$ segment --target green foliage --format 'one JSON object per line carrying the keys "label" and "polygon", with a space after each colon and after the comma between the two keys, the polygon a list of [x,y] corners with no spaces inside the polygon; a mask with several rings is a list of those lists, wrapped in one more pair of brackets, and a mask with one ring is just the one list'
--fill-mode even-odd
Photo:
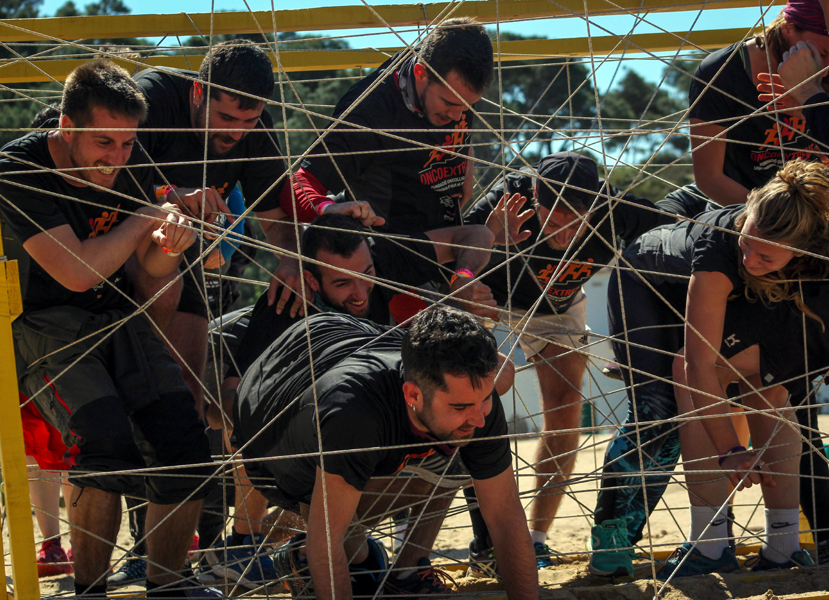
{"label": "green foliage", "polygon": [[[648,157],[654,154],[660,146],[666,143],[665,133],[650,134],[644,133],[650,130],[659,132],[670,131],[675,125],[678,117],[688,104],[686,100],[672,93],[667,85],[658,86],[643,79],[638,73],[628,70],[614,89],[602,98],[602,119],[603,127],[614,131],[605,137],[606,148],[613,152],[619,152],[626,148],[635,157]],[[684,153],[688,148],[687,137],[672,135],[667,140],[667,145],[676,153]],[[636,129],[635,137],[630,134],[632,128]]]}
{"label": "green foliage", "polygon": [[[587,128],[594,113],[594,93],[587,66],[579,60],[558,60],[545,62],[535,61],[505,62],[496,72],[494,81],[477,107],[488,127],[501,130],[501,105],[503,109],[504,140],[510,144],[508,148],[503,147],[497,135],[486,133],[475,136],[476,157],[498,164],[502,163],[501,150],[506,151],[505,162],[510,163],[519,152],[527,162],[531,163],[556,150],[575,131]],[[482,185],[488,184],[498,173],[498,169],[492,168],[476,173]],[[502,41],[519,41],[539,38],[502,32],[500,36]]]}
{"label": "green foliage", "polygon": [[[655,201],[662,199],[670,192],[694,181],[690,158],[685,158],[680,161],[676,161],[674,155],[669,152],[656,154],[652,162],[655,166],[649,166],[642,170],[631,167],[618,167],[614,168],[609,178],[610,183],[620,189],[629,191],[639,196]],[[672,166],[662,167],[668,163]]]}

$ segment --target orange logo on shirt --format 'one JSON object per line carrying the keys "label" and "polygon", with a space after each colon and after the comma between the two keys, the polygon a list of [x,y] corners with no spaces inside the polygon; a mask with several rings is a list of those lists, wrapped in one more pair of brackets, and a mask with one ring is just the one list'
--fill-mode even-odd
{"label": "orange logo on shirt", "polygon": [[[584,263],[571,262],[556,278],[556,283],[564,283],[569,280],[576,282],[589,279],[592,275],[594,266],[593,263],[594,259],[590,258]],[[540,283],[546,287],[558,265],[548,264],[546,268],[542,269],[536,276]]]}
{"label": "orange logo on shirt", "polygon": [[445,141],[440,146],[436,147],[430,152],[429,157],[423,168],[426,169],[434,162],[440,161],[446,156],[447,152],[457,152],[458,148],[464,145],[469,132],[465,112],[459,122],[454,126],[454,131],[445,136]]}
{"label": "orange logo on shirt", "polygon": [[118,209],[120,209],[120,203],[116,208],[116,210],[102,212],[100,217],[89,220],[90,226],[92,230],[88,237],[93,238],[100,234],[104,234],[110,231],[110,230],[118,218]]}
{"label": "orange logo on shirt", "polygon": [[782,117],[783,123],[775,123],[774,127],[770,128],[765,131],[766,135],[765,146],[770,146],[780,145],[781,139],[785,142],[791,142],[800,134],[806,133],[806,120],[795,117]]}

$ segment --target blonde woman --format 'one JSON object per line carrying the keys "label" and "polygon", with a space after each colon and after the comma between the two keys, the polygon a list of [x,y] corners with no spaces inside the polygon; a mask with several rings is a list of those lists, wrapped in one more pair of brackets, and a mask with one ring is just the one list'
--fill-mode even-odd
{"label": "blonde woman", "polygon": [[[641,236],[624,253],[619,269],[613,273],[608,290],[609,323],[615,352],[628,384],[628,419],[608,449],[592,535],[593,548],[603,551],[591,555],[591,572],[613,576],[632,572],[630,544],[641,538],[645,522],[661,496],[676,459],[679,435],[677,404],[672,383],[675,358],[684,345],[687,354],[682,372],[694,393],[694,405],[706,415],[731,413],[717,371],[718,350],[737,339],[723,335],[727,305],[742,297],[769,308],[786,299],[812,315],[799,296],[796,279],[806,277],[821,279],[826,276],[826,262],[801,251],[814,252],[825,257],[829,243],[829,171],[819,164],[797,161],[788,164],[769,183],[749,194],[748,203],[702,214],[695,221],[660,227]],[[770,470],[753,460],[754,455],[742,450],[730,418],[704,420],[705,430],[715,441],[715,464],[728,472],[733,483],[758,483]],[[738,567],[729,548],[711,560],[718,561],[715,570],[732,570]],[[785,501],[798,507],[797,477],[788,478],[795,483]],[[791,460],[777,468],[797,471],[797,461]],[[795,425],[780,430],[798,440]],[[765,558],[783,564],[776,555],[766,554]],[[782,541],[782,536],[775,536],[771,547]],[[774,396],[779,408],[786,401]]]}

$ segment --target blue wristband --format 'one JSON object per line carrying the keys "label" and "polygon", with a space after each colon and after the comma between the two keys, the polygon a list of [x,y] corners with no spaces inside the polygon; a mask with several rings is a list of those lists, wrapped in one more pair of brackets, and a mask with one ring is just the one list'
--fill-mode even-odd
{"label": "blue wristband", "polygon": [[718,465],[721,466],[726,458],[731,455],[737,453],[744,452],[748,449],[742,446],[736,446],[723,455],[718,459]]}

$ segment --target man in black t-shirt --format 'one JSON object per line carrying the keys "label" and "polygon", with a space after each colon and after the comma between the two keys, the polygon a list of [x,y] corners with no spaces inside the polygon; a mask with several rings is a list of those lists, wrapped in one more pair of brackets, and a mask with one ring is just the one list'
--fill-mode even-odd
{"label": "man in black t-shirt", "polygon": [[[575,431],[579,426],[583,399],[581,386],[585,371],[585,359],[578,351],[588,345],[589,329],[586,322],[586,298],[582,287],[593,275],[613,260],[618,251],[617,238],[629,241],[652,228],[675,220],[649,201],[618,190],[599,179],[597,165],[592,159],[572,152],[561,152],[544,157],[534,168],[526,167],[508,174],[473,207],[466,220],[470,223],[488,223],[500,245],[504,244],[504,211],[509,210],[507,217],[514,246],[507,255],[503,247],[496,247],[481,279],[492,291],[499,306],[506,309],[499,318],[520,333],[517,339],[528,360],[535,363],[541,391],[545,431]],[[539,443],[535,462],[538,474],[536,487],[542,490],[531,505],[530,531],[539,556],[538,568],[553,564],[545,541],[575,462],[579,434],[567,433],[544,437]],[[477,531],[470,547],[473,560],[486,555],[488,546],[484,532]],[[532,200],[535,211],[520,212],[524,197]]]}
{"label": "man in black t-shirt", "polygon": [[[501,565],[501,575],[510,598],[537,598],[538,590],[532,550],[510,462],[503,408],[494,387],[499,359],[494,337],[467,312],[437,306],[418,314],[405,334],[344,315],[315,315],[288,330],[244,373],[234,414],[234,436],[258,488],[283,508],[302,512],[308,532],[295,537],[276,553],[277,570],[294,595],[309,593],[326,600],[335,596],[349,600],[354,593],[374,593],[383,581],[386,595],[448,593],[428,557],[454,492],[439,494],[432,484],[416,477],[394,477],[413,459],[439,453],[447,455],[459,453],[474,482],[483,515],[487,521]],[[382,552],[358,530],[346,535],[355,518],[367,526],[413,503],[413,516],[404,546],[396,558],[396,572],[386,573]]]}
{"label": "man in black t-shirt", "polygon": [[[452,227],[410,236],[367,236],[369,232],[355,220],[342,215],[328,214],[317,218],[303,234],[302,249],[305,283],[314,293],[314,301],[309,310],[311,315],[320,312],[336,312],[368,319],[377,324],[392,324],[389,305],[399,290],[438,279],[446,273],[441,263],[454,262],[456,266],[477,273],[487,262],[493,236],[485,226]],[[235,313],[228,315],[227,326],[217,321],[212,328],[216,363],[226,363],[227,371],[219,393],[224,401],[223,412],[215,403],[207,409],[207,420],[213,428],[229,430],[233,399],[242,374],[278,337],[303,317],[276,313],[267,306],[267,294],[263,294],[248,317]],[[230,547],[240,547],[247,536],[259,533],[268,502],[260,495],[237,488],[235,519]],[[459,291],[454,298],[479,304],[493,302],[487,287],[479,283],[462,287],[463,279],[456,280]],[[208,554],[214,573],[224,577],[234,577],[226,565]],[[256,580],[249,575],[245,575],[242,584]],[[513,373],[507,368],[505,382]],[[244,471],[240,469],[239,476],[245,481]]]}
{"label": "man in black t-shirt", "polygon": [[[286,216],[279,206],[279,196],[283,186],[285,167],[271,117],[264,109],[274,91],[273,66],[267,54],[249,40],[233,40],[212,46],[198,72],[151,69],[142,72],[135,77],[150,106],[148,117],[139,133],[139,142],[153,168],[157,196],[180,205],[184,211],[205,224],[206,235],[187,253],[187,262],[196,264],[183,278],[181,286],[175,285],[152,305],[151,314],[179,356],[184,375],[197,400],[197,410],[202,411],[203,387],[208,317],[200,258],[213,243],[219,252],[215,238],[222,230],[211,226],[216,219],[233,218],[225,201],[238,183],[242,189],[247,207],[252,209],[269,243],[276,248],[296,250],[294,226],[278,222]],[[170,281],[145,277],[138,269],[131,273],[142,297],[150,298]],[[295,288],[293,260],[282,260],[274,276]],[[351,204],[340,209],[350,215],[367,213]],[[367,226],[374,221],[366,214]],[[301,302],[292,309],[297,313]]]}
{"label": "man in black t-shirt", "polygon": [[376,213],[386,220],[385,229],[394,232],[421,232],[462,223],[460,208],[472,194],[471,131],[473,117],[471,107],[478,101],[492,78],[493,66],[492,45],[485,28],[466,18],[446,20],[432,31],[415,51],[401,51],[350,89],[336,105],[333,117],[342,121],[333,123],[314,144],[295,175],[293,189],[286,186],[280,199],[283,210],[308,223],[331,203],[328,192],[369,202]]}
{"label": "man in black t-shirt", "polygon": [[[60,431],[68,449],[65,460],[71,465],[70,482],[80,489],[73,497],[70,515],[76,593],[96,597],[105,596],[110,554],[118,532],[121,493],[146,497],[155,532],[149,542],[148,597],[196,597],[178,586],[178,571],[183,563],[204,496],[212,489],[204,480],[211,470],[196,466],[210,460],[208,444],[179,369],[142,317],[134,317],[123,264],[132,256],[151,275],[163,278],[178,267],[180,254],[196,240],[191,224],[174,205],[155,206],[149,171],[132,154],[136,130],[148,111],[145,99],[126,71],[106,61],[92,61],[71,72],[64,87],[60,119],[46,124],[57,129],[34,132],[5,146],[0,161],[0,213],[32,260],[22,315],[13,324],[20,390],[34,400],[43,416]],[[162,474],[130,475],[124,471],[164,466]],[[207,590],[199,597],[217,597]]]}

